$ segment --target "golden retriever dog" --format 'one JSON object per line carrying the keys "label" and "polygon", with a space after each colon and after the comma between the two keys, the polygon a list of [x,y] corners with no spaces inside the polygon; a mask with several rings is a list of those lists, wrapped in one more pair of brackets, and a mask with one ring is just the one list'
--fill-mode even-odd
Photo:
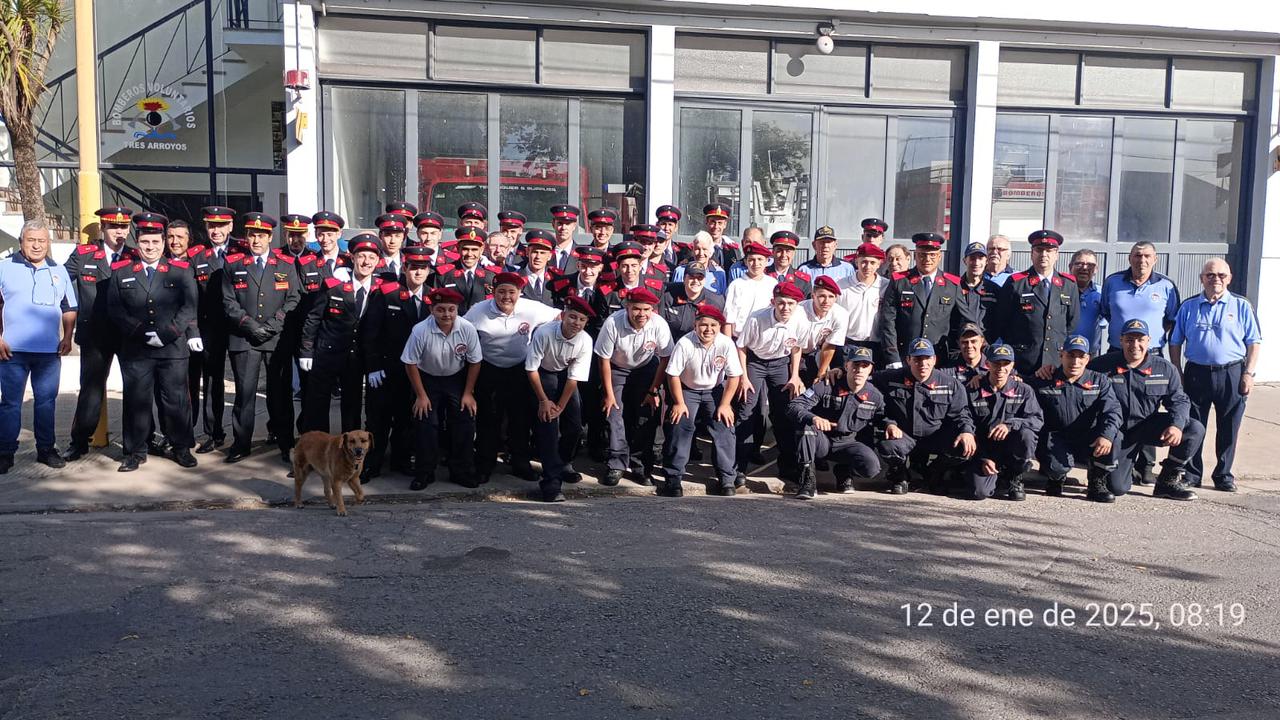
{"label": "golden retriever dog", "polygon": [[341,488],[344,483],[353,490],[355,504],[364,503],[364,495],[359,478],[365,458],[372,447],[372,436],[368,431],[358,430],[344,433],[336,436],[322,431],[311,431],[302,435],[293,450],[293,475],[295,483],[295,507],[302,508],[302,488],[310,471],[314,470],[323,477],[326,502],[340,516],[347,516]]}

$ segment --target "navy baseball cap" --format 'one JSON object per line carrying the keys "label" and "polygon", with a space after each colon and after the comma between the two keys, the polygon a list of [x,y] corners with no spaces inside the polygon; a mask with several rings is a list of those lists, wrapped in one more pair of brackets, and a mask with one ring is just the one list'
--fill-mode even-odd
{"label": "navy baseball cap", "polygon": [[1138,334],[1146,336],[1150,335],[1148,323],[1141,319],[1136,318],[1126,321],[1122,327],[1122,335],[1133,334]]}
{"label": "navy baseball cap", "polygon": [[908,357],[928,357],[935,356],[935,350],[932,342],[925,338],[921,337],[915,339],[910,343]]}
{"label": "navy baseball cap", "polygon": [[964,254],[965,258],[976,255],[988,256],[985,244],[978,242],[972,242],[967,245]]}
{"label": "navy baseball cap", "polygon": [[992,362],[1014,362],[1015,358],[1014,351],[1010,345],[1002,343],[998,343],[988,347],[985,352],[986,358]]}
{"label": "navy baseball cap", "polygon": [[1088,339],[1081,335],[1071,335],[1066,339],[1060,350],[1067,352],[1074,351],[1080,351],[1086,353],[1090,353],[1090,343]]}
{"label": "navy baseball cap", "polygon": [[845,362],[864,362],[869,364],[873,364],[873,355],[871,350],[867,347],[856,345],[848,345],[845,349]]}

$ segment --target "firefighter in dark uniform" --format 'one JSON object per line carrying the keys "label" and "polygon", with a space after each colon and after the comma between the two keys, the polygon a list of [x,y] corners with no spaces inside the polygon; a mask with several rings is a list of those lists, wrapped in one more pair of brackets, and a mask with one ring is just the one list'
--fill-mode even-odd
{"label": "firefighter in dark uniform", "polygon": [[860,221],[861,235],[861,243],[871,243],[878,247],[882,245],[886,233],[889,227],[887,222],[879,218],[872,217],[866,218]]}
{"label": "firefighter in dark uniform", "polygon": [[230,328],[228,346],[235,383],[235,397],[233,407],[233,442],[225,458],[226,463],[235,463],[249,457],[256,416],[260,367],[265,364],[267,374],[265,382],[269,432],[274,435],[283,461],[288,462],[293,443],[292,412],[292,354],[276,352],[288,316],[300,302],[299,284],[294,258],[288,254],[273,254],[270,247],[276,219],[258,212],[246,213],[243,220],[248,253],[230,253],[224,260],[221,290],[226,320]]}
{"label": "firefighter in dark uniform", "polygon": [[[932,492],[943,493],[947,490],[941,479],[944,471],[959,465],[972,456],[976,450],[973,422],[965,389],[952,376],[935,371],[936,357],[935,348],[927,338],[918,337],[907,345],[907,366],[880,373],[874,381],[885,397],[886,421],[885,438],[879,443],[878,450],[888,469],[889,493],[904,494],[912,490],[911,473],[923,477],[926,488]],[[930,455],[937,455],[936,460],[925,467]]]}
{"label": "firefighter in dark uniform", "polygon": [[962,325],[957,335],[957,355],[950,367],[940,368],[938,371],[947,373],[958,379],[967,388],[974,379],[986,376],[988,369],[988,361],[983,351],[987,345],[981,328],[978,324],[970,322]]}
{"label": "firefighter in dark uniform", "polygon": [[610,241],[615,233],[615,227],[618,220],[618,214],[613,208],[599,208],[588,213],[588,225],[592,240],[588,243],[591,247],[608,251],[612,243]]}
{"label": "firefighter in dark uniform", "polygon": [[401,201],[386,204],[384,211],[386,213],[399,215],[402,219],[407,227],[418,213],[417,207],[412,203]]}
{"label": "firefighter in dark uniform", "polygon": [[1088,460],[1088,499],[1099,502],[1114,502],[1114,496],[1108,489],[1108,476],[1116,464],[1113,459],[1113,444],[1119,433],[1124,418],[1108,376],[1088,368],[1090,343],[1084,336],[1072,335],[1062,344],[1058,366],[1048,378],[1036,377],[1030,381],[1044,414],[1045,421],[1037,451],[1042,473],[1047,476],[1046,495],[1061,497],[1066,476],[1077,461]]}
{"label": "firefighter in dark uniform", "polygon": [[1028,470],[1035,453],[1038,436],[1044,424],[1044,417],[1033,389],[1013,374],[1015,354],[1008,344],[996,344],[986,347],[987,366],[979,382],[967,389],[977,442],[977,452],[968,465],[967,478],[972,498],[978,500],[994,497],[1016,501],[1026,500],[1021,476]]}
{"label": "firefighter in dark uniform", "polygon": [[[659,245],[658,229],[655,225],[639,224],[630,227],[631,240],[641,245],[643,249],[643,255],[641,263],[641,277],[646,280],[654,279],[662,283],[664,288],[670,277],[671,270],[659,257],[655,257],[655,248]],[[660,290],[657,294],[661,296]]]}
{"label": "firefighter in dark uniform", "polygon": [[[299,294],[299,302],[292,311],[287,314],[275,351],[288,368],[296,369],[298,348],[301,336],[301,329],[310,306],[309,300],[324,282],[316,261],[316,254],[307,248],[308,233],[311,223],[310,216],[298,214],[285,214],[280,219],[280,224],[285,233],[285,246],[276,253],[292,256]],[[296,419],[292,399],[287,406],[282,405],[281,410],[285,412],[283,421],[292,429]],[[291,392],[295,376],[301,381],[301,375],[290,371],[289,385]]]}
{"label": "firefighter in dark uniform", "polygon": [[728,268],[743,259],[743,253],[738,243],[728,239],[725,235],[730,219],[730,208],[726,203],[712,202],[703,207],[705,230],[711,235],[714,242],[714,248],[712,258],[717,265],[722,268]]}
{"label": "firefighter in dark uniform", "polygon": [[608,277],[602,272],[592,309],[603,319],[624,308],[627,292],[641,287],[646,288],[656,297],[661,297],[667,284],[654,278],[642,278],[640,269],[645,253],[643,246],[638,243],[627,241],[616,245],[613,253],[616,272]]}
{"label": "firefighter in dark uniform", "polygon": [[817,494],[815,461],[826,460],[833,463],[837,493],[853,493],[855,479],[869,479],[879,474],[881,463],[874,449],[873,433],[883,424],[885,417],[884,397],[879,390],[868,382],[873,369],[872,353],[869,348],[851,345],[845,348],[844,374],[834,381],[820,380],[789,403],[787,412],[797,432],[797,449],[801,472],[796,498],[813,499]]}
{"label": "firefighter in dark uniform", "polygon": [[943,361],[948,357],[953,346],[954,333],[964,322],[975,322],[961,293],[959,276],[941,271],[941,248],[945,240],[940,234],[927,232],[914,235],[916,266],[892,276],[882,299],[880,310],[884,360],[889,368],[900,366],[908,344],[921,337],[927,339]]}
{"label": "firefighter in dark uniform", "polygon": [[699,308],[703,305],[710,305],[723,313],[725,301],[723,295],[704,289],[706,270],[704,266],[695,263],[687,266],[681,283],[668,283],[661,297],[658,312],[669,325],[673,338],[677,340],[693,330]]}
{"label": "firefighter in dark uniform", "polygon": [[[1052,230],[1039,230],[1030,234],[1028,239],[1032,246],[1032,266],[1026,271],[1012,274],[1000,290],[997,301],[986,319],[985,328],[988,341],[993,342],[1000,339],[1015,349],[1017,373],[1028,378],[1043,367],[1053,367],[1057,356],[1057,350],[1076,328],[1080,301],[1079,291],[1075,277],[1054,270],[1063,237]],[[1042,378],[1052,371],[1046,369]]]}
{"label": "firefighter in dark uniform", "polygon": [[[578,207],[571,205],[555,205],[550,208],[551,222],[554,233],[549,233],[551,249],[546,265],[550,275],[571,274],[577,271],[575,253],[575,238],[581,213]],[[531,231],[527,231],[525,239],[527,245]],[[526,246],[526,253],[530,250]]]}
{"label": "firefighter in dark uniform", "polygon": [[961,285],[962,295],[970,305],[970,316],[982,323],[988,314],[994,307],[998,299],[1001,285],[984,276],[986,261],[988,255],[984,243],[973,242],[966,247],[964,258],[966,269],[961,276]]}
{"label": "firefighter in dark uniform", "polygon": [[811,295],[813,289],[812,276],[797,267],[793,262],[796,250],[799,244],[799,237],[795,233],[785,230],[780,230],[772,234],[770,238],[773,260],[766,269],[765,273],[780,282],[789,282],[797,286],[807,297]]}
{"label": "firefighter in dark uniform", "polygon": [[151,407],[156,398],[155,383],[160,385],[159,400],[162,425],[167,431],[173,459],[182,467],[195,467],[196,461],[190,452],[194,441],[186,379],[190,346],[188,331],[197,310],[196,283],[185,261],[165,259],[162,228],[166,221],[162,216],[145,213],[137,217],[155,219],[155,227],[139,226],[137,256],[113,263],[107,293],[108,317],[118,338],[123,382],[123,459],[118,471],[131,472],[147,460],[147,448],[152,429]]}
{"label": "firefighter in dark uniform", "polygon": [[400,357],[415,325],[430,316],[429,282],[432,248],[418,245],[405,248],[403,282],[384,282],[373,296],[361,323],[363,363],[367,373],[366,413],[374,444],[365,461],[362,479],[373,479],[381,474],[384,458],[390,454],[392,471],[413,476],[412,393]]}
{"label": "firefighter in dark uniform", "polygon": [[[444,216],[432,211],[423,211],[414,216],[412,223],[415,230],[415,235],[413,239],[405,244],[408,246],[418,245],[429,247],[435,253],[439,253],[444,224]],[[433,257],[433,264],[443,264],[439,257]]]}
{"label": "firefighter in dark uniform", "polygon": [[322,275],[322,279],[336,277],[349,280],[352,261],[351,255],[340,251],[338,241],[345,222],[341,216],[328,211],[320,211],[312,216],[312,228],[319,248],[315,255],[315,262]]}
{"label": "firefighter in dark uniform", "polygon": [[677,242],[677,236],[679,223],[682,217],[682,211],[676,206],[668,204],[659,206],[655,212],[656,224],[660,232],[664,232],[670,241],[664,253],[663,262],[672,269],[689,259],[689,245]]}
{"label": "firefighter in dark uniform", "polygon": [[[528,231],[525,236],[526,254],[525,263],[518,274],[526,281],[520,296],[554,307],[555,299],[551,283],[561,274],[550,264],[554,251],[555,236],[551,232],[536,228]],[[576,260],[571,272],[576,272]]]}
{"label": "firefighter in dark uniform", "polygon": [[393,282],[397,281],[403,268],[402,250],[404,246],[406,233],[406,220],[402,214],[388,212],[375,219],[375,224],[378,228],[380,245],[382,249],[382,257],[377,271],[380,278],[384,281]]}
{"label": "firefighter in dark uniform", "polygon": [[225,431],[223,423],[225,408],[225,377],[228,348],[228,327],[223,305],[221,286],[224,261],[227,255],[242,251],[240,243],[230,237],[235,217],[234,210],[221,206],[208,206],[201,209],[208,243],[203,250],[190,258],[197,285],[198,295],[197,319],[204,348],[201,359],[202,393],[202,421],[205,438],[196,448],[197,453],[211,452],[225,443]]}
{"label": "firefighter in dark uniform", "polygon": [[105,397],[107,379],[113,359],[118,353],[120,340],[107,315],[107,292],[113,263],[135,257],[136,251],[125,244],[129,232],[133,211],[124,207],[105,207],[97,211],[101,238],[99,242],[78,245],[66,261],[65,267],[76,291],[78,307],[74,339],[80,347],[80,366],[79,389],[69,445],[63,456],[66,461],[73,461],[87,454],[90,440],[98,425]]}
{"label": "firefighter in dark uniform", "polygon": [[487,208],[480,202],[468,201],[459,206],[456,213],[459,221],[458,228],[473,228],[483,233],[487,226]]}
{"label": "firefighter in dark uniform", "polygon": [[1123,414],[1114,454],[1116,465],[1108,477],[1108,490],[1115,496],[1126,494],[1131,488],[1132,468],[1139,453],[1146,447],[1165,446],[1171,448],[1153,488],[1153,496],[1179,500],[1194,500],[1197,495],[1183,481],[1183,470],[1191,455],[1203,441],[1205,430],[1203,424],[1191,417],[1191,403],[1176,367],[1168,360],[1149,351],[1150,331],[1146,320],[1130,319],[1121,326],[1121,347],[1093,360],[1089,368],[1107,374]]}
{"label": "firefighter in dark uniform", "polygon": [[324,288],[318,295],[304,323],[299,364],[309,377],[303,400],[302,421],[305,431],[329,431],[330,400],[336,383],[341,389],[341,431],[345,432],[360,429],[366,374],[359,349],[364,341],[359,332],[359,322],[381,282],[374,276],[381,251],[378,237],[369,233],[362,233],[351,239],[349,246],[353,264],[350,279],[344,280],[334,276],[326,279]]}
{"label": "firefighter in dark uniform", "polygon": [[519,211],[507,210],[497,212],[497,218],[499,222],[499,230],[507,235],[511,240],[511,246],[513,247],[518,243],[527,223],[527,216]]}
{"label": "firefighter in dark uniform", "polygon": [[492,296],[494,279],[498,272],[481,264],[480,260],[486,236],[482,230],[460,227],[455,231],[456,247],[459,258],[456,263],[444,264],[437,262],[436,273],[433,284],[438,287],[456,290],[463,298],[459,305],[459,312],[464,315],[475,305]]}

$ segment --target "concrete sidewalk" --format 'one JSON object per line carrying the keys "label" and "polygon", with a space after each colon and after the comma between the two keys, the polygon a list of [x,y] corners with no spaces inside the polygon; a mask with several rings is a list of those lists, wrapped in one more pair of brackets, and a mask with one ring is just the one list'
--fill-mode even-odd
{"label": "concrete sidewalk", "polygon": [[[24,408],[23,429],[14,469],[0,477],[0,513],[66,511],[180,509],[210,507],[254,508],[290,504],[293,497],[293,482],[274,447],[256,446],[253,456],[233,466],[223,463],[224,449],[196,457],[200,466],[187,471],[166,459],[153,457],[135,473],[119,473],[115,470],[122,456],[119,441],[120,383],[116,373],[107,385],[112,444],[58,471],[36,463],[29,393]],[[1254,490],[1280,490],[1280,443],[1274,439],[1280,424],[1280,386],[1258,386],[1253,393],[1239,442],[1235,470],[1242,492]],[[377,478],[363,489],[373,502],[410,502],[521,498],[532,485],[509,475],[495,474],[489,484],[473,490],[440,480],[421,492],[409,492],[410,477],[393,474]],[[585,477],[581,484],[565,486],[566,495],[652,495],[654,490],[624,479],[618,487],[604,487],[596,479],[603,475],[603,467],[582,455],[576,465]],[[63,358],[62,388],[57,410],[58,448],[65,448],[76,398],[78,357]],[[691,463],[685,494],[703,494],[713,474],[708,463]],[[775,469],[771,463],[749,481],[747,491],[761,493],[781,493],[782,482],[766,476]],[[324,502],[319,478],[313,476],[303,488],[304,500]],[[265,435],[265,416],[260,412],[256,431],[260,442]],[[229,426],[232,389],[228,379],[226,420]],[[704,458],[710,460],[710,444],[700,441]],[[1206,447],[1212,449],[1213,429],[1211,422]],[[820,487],[831,480],[827,474],[819,473]],[[1138,493],[1149,493],[1150,488],[1139,488]],[[1210,486],[1201,494],[1214,494]]]}

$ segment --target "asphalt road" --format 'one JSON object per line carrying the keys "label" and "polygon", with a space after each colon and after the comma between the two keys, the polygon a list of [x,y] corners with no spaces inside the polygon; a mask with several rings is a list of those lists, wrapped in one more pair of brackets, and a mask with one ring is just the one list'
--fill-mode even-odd
{"label": "asphalt road", "polygon": [[[546,507],[513,501],[355,507],[345,520],[324,509],[0,516],[0,717],[387,718],[1274,718],[1280,716],[1280,493],[1264,490],[1229,496],[1208,490],[1201,502],[1182,504],[1133,495],[1110,507],[1034,495],[1023,504],[864,493],[806,503],[775,497],[599,498]],[[1089,627],[1090,603],[1151,603],[1151,607],[1093,618],[1148,623],[1148,627]],[[1071,626],[1047,627],[1045,613],[1055,605],[1078,612]],[[970,627],[946,627],[951,604],[974,611]],[[903,604],[913,604],[913,619],[933,624],[908,627]]]}

